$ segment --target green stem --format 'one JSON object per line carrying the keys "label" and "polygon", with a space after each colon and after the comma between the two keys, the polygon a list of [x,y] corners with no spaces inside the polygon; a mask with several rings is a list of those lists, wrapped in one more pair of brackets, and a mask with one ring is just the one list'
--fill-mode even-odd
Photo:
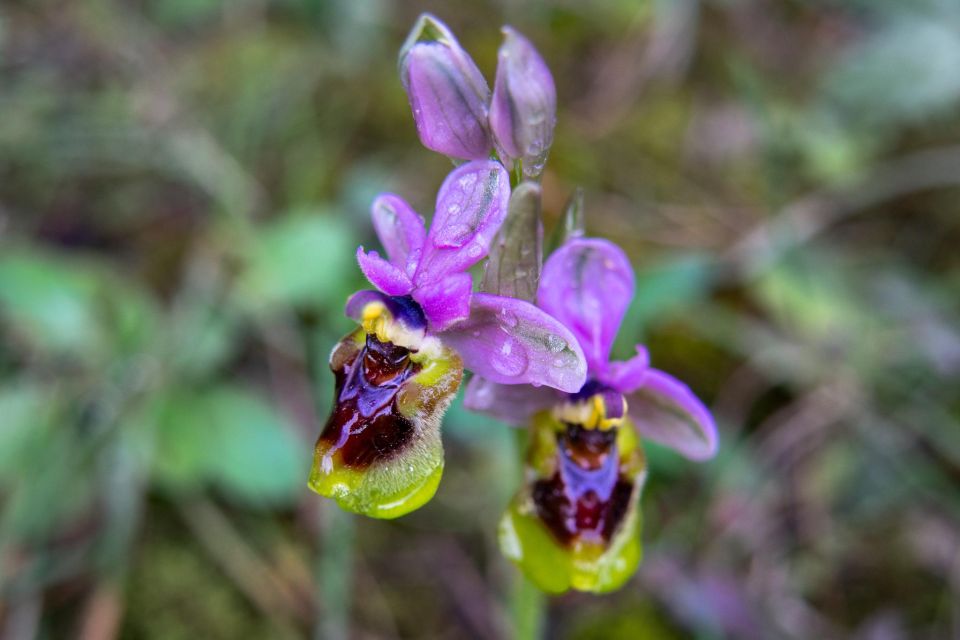
{"label": "green stem", "polygon": [[350,618],[354,545],[354,517],[343,511],[329,501],[324,501],[320,508],[321,526],[315,578],[319,597],[318,609],[320,613],[316,623],[314,637],[318,640],[347,640],[350,636]]}
{"label": "green stem", "polygon": [[538,640],[544,636],[544,626],[547,603],[547,597],[518,571],[515,575],[512,591],[511,604],[511,615],[515,640]]}

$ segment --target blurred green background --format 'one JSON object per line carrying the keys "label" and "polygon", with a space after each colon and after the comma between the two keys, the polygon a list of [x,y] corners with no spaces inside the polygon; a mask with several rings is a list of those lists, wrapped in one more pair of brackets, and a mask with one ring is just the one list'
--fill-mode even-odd
{"label": "blurred green background", "polygon": [[[321,0],[5,0],[0,6],[0,632],[2,638],[509,638],[540,615],[548,638],[855,638],[863,640],[960,637],[960,7],[956,0],[687,0],[586,2]],[[544,180],[547,231],[575,186],[585,188],[589,232],[622,243],[638,271],[638,289],[616,350],[621,357],[644,340],[657,366],[689,382],[713,409],[721,429],[721,454],[702,466],[650,444],[651,473],[644,499],[646,560],[631,584],[611,597],[569,595],[542,602],[523,587],[496,548],[496,521],[521,477],[515,433],[455,405],[444,425],[448,468],[436,499],[411,516],[386,523],[346,516],[305,488],[307,466],[333,392],[326,355],[349,326],[341,304],[362,282],[352,256],[358,242],[374,247],[367,206],[378,191],[398,190],[427,215],[449,161],[420,147],[395,69],[396,52],[418,13],[428,9],[447,21],[491,79],[501,23],[511,23],[534,41],[554,71],[560,102],[557,137]]]}

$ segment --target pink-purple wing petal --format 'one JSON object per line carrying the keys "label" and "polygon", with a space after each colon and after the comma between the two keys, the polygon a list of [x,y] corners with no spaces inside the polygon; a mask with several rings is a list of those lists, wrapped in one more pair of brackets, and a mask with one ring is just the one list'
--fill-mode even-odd
{"label": "pink-purple wing petal", "polygon": [[626,396],[629,416],[642,436],[672,448],[690,459],[703,460],[715,455],[718,443],[715,423],[709,411],[684,383],[663,372],[648,368],[641,387]]}
{"label": "pink-purple wing petal", "polygon": [[634,293],[634,277],[630,263],[621,249],[605,239],[578,238],[569,241],[551,255],[544,266],[538,291],[538,305],[572,330],[580,342],[592,372],[601,373],[606,367],[611,346]]}
{"label": "pink-purple wing petal", "polygon": [[418,286],[439,280],[450,274],[464,271],[484,257],[506,215],[510,193],[509,177],[502,165],[494,161],[474,161],[465,164],[450,173],[442,185],[438,194],[435,213],[414,281]]}
{"label": "pink-purple wing petal", "polygon": [[361,245],[357,251],[356,257],[361,270],[369,281],[381,291],[392,296],[399,296],[409,294],[412,288],[412,282],[403,270],[380,257],[377,252],[373,251],[366,253]]}
{"label": "pink-purple wing petal", "polygon": [[527,385],[509,385],[499,384],[479,376],[474,376],[467,385],[464,398],[464,406],[473,411],[484,413],[498,420],[514,426],[525,426],[534,414],[550,408],[562,400],[562,393],[548,386],[534,387]]}
{"label": "pink-purple wing petal", "polygon": [[585,382],[587,369],[582,350],[573,334],[559,322],[530,303],[490,294],[473,294],[470,317],[442,333],[442,340],[458,351],[464,362],[465,368],[494,382],[505,384],[526,384],[550,386],[566,392],[577,392]]}
{"label": "pink-purple wing petal", "polygon": [[470,305],[472,285],[472,279],[469,273],[456,273],[436,282],[427,284],[414,290],[413,297],[420,305],[429,322],[431,332],[442,331],[451,325],[468,317],[470,313]]}
{"label": "pink-purple wing petal", "polygon": [[393,194],[382,194],[374,200],[371,211],[374,228],[392,264],[409,276],[414,272],[426,238],[426,232],[423,221],[413,208],[400,197]]}
{"label": "pink-purple wing petal", "polygon": [[649,368],[649,355],[645,346],[637,344],[636,348],[637,354],[626,361],[616,361],[608,363],[606,371],[599,377],[604,383],[623,394],[631,393],[640,387]]}

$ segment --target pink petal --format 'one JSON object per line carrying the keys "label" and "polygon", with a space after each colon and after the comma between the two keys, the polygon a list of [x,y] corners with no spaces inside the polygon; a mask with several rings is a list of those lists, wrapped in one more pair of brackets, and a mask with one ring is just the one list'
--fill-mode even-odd
{"label": "pink petal", "polygon": [[718,447],[716,427],[710,412],[685,384],[665,373],[654,369],[648,369],[641,387],[633,393],[626,396],[629,416],[642,436],[670,447],[690,459],[703,460],[714,456]]}
{"label": "pink petal", "polygon": [[580,238],[569,241],[552,254],[544,266],[538,291],[538,305],[572,330],[580,342],[592,371],[602,372],[606,366],[611,346],[634,293],[634,278],[631,266],[623,251],[607,240]]}
{"label": "pink petal", "polygon": [[586,365],[581,348],[572,333],[560,323],[530,303],[490,294],[473,294],[470,317],[442,334],[441,339],[459,352],[466,369],[497,383],[545,385],[569,392],[578,391],[586,379]]}
{"label": "pink petal", "polygon": [[468,409],[486,414],[496,419],[515,426],[525,426],[534,414],[550,408],[561,400],[561,393],[548,386],[535,387],[528,385],[505,385],[496,383],[479,376],[474,376],[467,385],[464,398],[464,404]]}
{"label": "pink petal", "polygon": [[604,383],[623,394],[630,394],[641,386],[649,369],[649,355],[647,349],[642,345],[636,345],[637,355],[624,362],[610,362],[605,371],[600,377]]}
{"label": "pink petal", "polygon": [[412,283],[404,272],[389,262],[380,257],[376,251],[365,253],[362,246],[357,249],[357,260],[363,273],[372,284],[385,293],[392,296],[399,296],[409,294],[412,288]]}
{"label": "pink petal", "polygon": [[448,276],[442,280],[417,288],[413,293],[413,297],[421,306],[429,322],[431,331],[436,332],[441,331],[453,324],[468,317],[470,313],[470,303],[472,287],[472,279],[469,273],[460,273]]}
{"label": "pink petal", "polygon": [[406,90],[419,137],[425,147],[455,158],[466,159],[482,159],[488,157],[492,146],[486,123],[489,92],[485,79],[470,57],[451,36],[443,41],[419,41],[401,55],[401,79]]}
{"label": "pink petal", "polygon": [[401,198],[393,194],[382,194],[374,200],[371,212],[375,230],[392,264],[402,270],[409,276],[415,269],[425,241],[426,233],[422,218]]}
{"label": "pink petal", "polygon": [[523,172],[528,176],[538,176],[541,172],[552,142],[556,116],[556,93],[553,78],[545,62],[527,38],[510,27],[503,27],[504,41],[499,50],[495,84],[489,115],[490,126],[500,150],[509,158],[523,160]]}
{"label": "pink petal", "polygon": [[502,165],[494,161],[475,161],[464,164],[450,173],[442,185],[438,194],[435,214],[419,266],[413,280],[418,285],[437,281],[450,274],[463,272],[485,256],[493,239],[506,216],[510,192],[509,177]]}

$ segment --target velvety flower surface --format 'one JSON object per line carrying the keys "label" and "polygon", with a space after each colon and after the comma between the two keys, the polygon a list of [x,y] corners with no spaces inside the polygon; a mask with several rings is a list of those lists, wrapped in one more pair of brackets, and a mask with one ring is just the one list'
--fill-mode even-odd
{"label": "velvety flower surface", "polygon": [[580,238],[568,241],[545,263],[538,290],[538,305],[572,330],[588,361],[588,379],[575,393],[540,387],[509,387],[476,377],[467,387],[466,406],[514,424],[533,423],[533,437],[529,454],[527,480],[501,521],[501,547],[543,589],[554,592],[572,589],[600,592],[617,588],[631,575],[640,559],[638,499],[646,473],[643,454],[636,434],[671,447],[691,459],[700,460],[713,456],[717,446],[716,428],[708,410],[680,380],[650,367],[646,349],[638,344],[636,356],[624,362],[609,361],[611,346],[634,293],[634,275],[624,252],[607,240]]}
{"label": "velvety flower surface", "polygon": [[530,41],[511,27],[503,27],[504,41],[498,52],[498,62],[489,118],[491,129],[500,152],[506,161],[521,161],[525,175],[534,176],[542,172],[553,137],[556,115],[556,93],[553,78],[546,64]]}
{"label": "velvety flower surface", "polygon": [[496,295],[473,293],[468,269],[485,256],[506,214],[510,192],[507,171],[495,161],[472,161],[450,172],[439,191],[432,225],[428,233],[420,216],[397,195],[382,195],[372,207],[374,226],[386,251],[386,257],[358,248],[357,257],[360,268],[377,290],[359,291],[347,301],[346,314],[359,322],[361,327],[344,338],[333,352],[330,363],[336,377],[335,407],[317,443],[309,485],[320,494],[336,499],[346,509],[376,517],[396,517],[417,508],[433,496],[442,473],[443,458],[439,435],[440,420],[458,387],[465,368],[494,383],[506,385],[529,384],[571,392],[578,390],[586,378],[586,363],[577,338],[567,327],[531,303]]}
{"label": "velvety flower surface", "polygon": [[552,141],[556,117],[556,93],[553,78],[546,64],[530,41],[511,27],[503,27],[504,41],[499,50],[494,89],[492,96],[485,79],[468,53],[462,48],[449,28],[434,16],[424,13],[418,20],[401,50],[399,60],[401,80],[407,93],[419,137],[425,147],[456,159],[484,159],[495,149],[501,161],[508,167],[520,166],[525,177],[535,179],[542,173]]}
{"label": "velvety flower surface", "polygon": [[482,159],[489,156],[492,146],[488,130],[487,118],[490,93],[485,79],[470,56],[460,45],[451,31],[440,21],[430,14],[423,14],[414,27],[400,53],[399,64],[401,80],[407,93],[419,137],[425,147],[454,158],[465,159]]}

